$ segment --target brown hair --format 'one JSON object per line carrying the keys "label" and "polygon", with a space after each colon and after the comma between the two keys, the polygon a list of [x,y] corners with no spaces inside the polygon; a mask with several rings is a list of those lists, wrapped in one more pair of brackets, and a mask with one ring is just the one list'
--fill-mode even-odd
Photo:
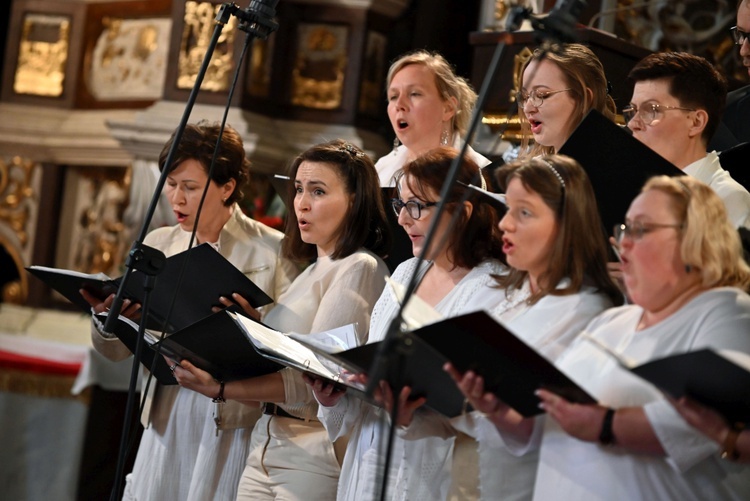
{"label": "brown hair", "polygon": [[[248,180],[250,163],[246,157],[242,139],[238,132],[227,124],[221,136],[221,140],[211,176],[211,180],[221,187],[232,179],[237,182],[234,190],[224,203],[225,206],[230,206],[243,198],[242,188]],[[207,174],[216,149],[221,124],[201,121],[195,124],[189,124],[185,127],[172,159],[171,165],[167,166],[168,172],[174,171],[185,160],[197,160]],[[159,156],[158,162],[160,171],[164,169],[166,160],[175,138],[176,130],[164,146]]]}
{"label": "brown hair", "polygon": [[678,100],[681,106],[705,110],[708,116],[707,124],[702,132],[701,137],[705,145],[712,138],[719,124],[726,102],[727,84],[725,79],[712,64],[702,57],[683,52],[663,52],[652,54],[644,58],[635,65],[629,74],[629,78],[635,82],[655,80],[667,80],[669,87],[669,93]]}
{"label": "brown hair", "polygon": [[[555,64],[562,72],[571,96],[575,99],[577,105],[573,115],[569,118],[570,129],[567,134],[571,134],[574,129],[593,108],[614,121],[616,113],[616,106],[613,99],[609,94],[609,86],[602,63],[594,53],[586,46],[576,43],[547,46],[536,49],[521,71],[521,80],[525,70],[532,61],[538,61],[547,60]],[[532,136],[529,123],[521,106],[518,110],[522,135],[521,150],[525,152],[531,141]],[[556,153],[553,148],[535,144],[525,156],[550,155]],[[523,87],[520,81],[518,87]]]}
{"label": "brown hair", "polygon": [[[340,259],[348,256],[362,248],[367,249],[379,256],[385,256],[389,250],[391,242],[391,236],[381,196],[379,179],[372,160],[358,147],[338,139],[313,146],[302,153],[294,160],[289,169],[290,182],[287,196],[291,207],[295,194],[294,181],[300,165],[304,162],[325,163],[332,167],[343,182],[346,193],[354,195],[352,205],[349,209],[341,225],[339,237],[331,258]],[[310,260],[317,256],[316,245],[306,243],[302,240],[295,211],[291,209],[287,216],[285,237],[282,246],[285,257],[300,261]]]}
{"label": "brown hair", "polygon": [[[471,214],[467,216],[465,211],[461,210],[455,225],[446,237],[446,251],[454,267],[473,268],[485,260],[493,258],[502,258],[502,245],[496,210],[486,203],[482,203],[480,196],[471,190],[467,199],[467,188],[463,185],[470,184],[481,187],[481,172],[478,165],[465,156],[460,165],[457,182],[453,184],[446,200],[446,212],[453,214],[458,204],[465,200],[472,204]],[[396,187],[403,180],[412,192],[424,202],[436,202],[427,196],[428,189],[440,194],[448,171],[453,160],[458,156],[459,152],[451,147],[440,147],[429,151],[406,164],[396,177]]]}
{"label": "brown hair", "polygon": [[[538,194],[556,215],[558,227],[557,237],[554,242],[547,270],[538,279],[539,290],[530,297],[530,302],[534,303],[546,295],[565,295],[577,293],[585,283],[591,284],[606,295],[617,305],[623,303],[623,295],[611,278],[607,270],[607,238],[602,226],[593,189],[585,172],[578,162],[564,155],[552,155],[516,161],[503,166],[496,172],[498,184],[504,192],[512,179],[519,179],[525,188]],[[527,277],[527,272],[511,268],[510,273],[496,278],[501,287],[512,289],[520,289]],[[570,279],[570,284],[563,288],[556,288],[564,278]],[[564,187],[553,171],[563,179]]]}

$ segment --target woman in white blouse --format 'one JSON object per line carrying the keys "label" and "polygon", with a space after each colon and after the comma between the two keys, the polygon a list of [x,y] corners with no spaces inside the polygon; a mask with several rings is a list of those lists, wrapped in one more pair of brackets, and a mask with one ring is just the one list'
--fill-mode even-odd
{"label": "woman in white blouse", "polygon": [[[292,284],[263,319],[264,323],[282,332],[315,333],[356,322],[363,342],[373,305],[384,287],[388,268],[379,256],[386,252],[390,239],[373,162],[360,149],[338,140],[312,147],[300,155],[292,164],[290,175],[293,184],[294,210],[288,217],[284,250],[288,257],[298,260],[316,259]],[[254,428],[246,467],[239,485],[238,499],[256,500],[267,499],[334,499],[340,470],[338,454],[317,417],[317,406],[300,373],[287,369],[266,376],[220,384],[185,360],[174,372],[181,385],[212,397],[218,396],[256,406],[261,404],[264,414]]]}
{"label": "woman in white blouse", "polygon": [[[463,201],[467,189],[460,183],[482,186],[480,170],[472,160],[465,159],[461,164],[458,180],[448,195],[446,209],[436,226],[434,242],[424,262],[414,258],[401,263],[393,275],[393,280],[404,285],[417,273],[416,296],[429,304],[446,317],[493,306],[499,299],[499,291],[493,287],[493,275],[503,272],[504,266],[497,259],[501,254],[496,211],[474,195]],[[337,500],[375,500],[381,482],[383,463],[380,446],[387,426],[388,412],[347,394],[332,392],[332,388],[317,381],[313,385],[320,405],[319,414],[333,440],[350,435],[342,470]],[[445,498],[450,482],[453,441],[430,437],[421,440],[408,442],[396,437],[389,480],[389,499],[412,500]],[[398,197],[392,201],[399,223],[409,235],[415,255],[421,255],[428,229],[432,223],[445,175],[457,151],[443,147],[431,151],[406,165],[397,183]],[[383,340],[399,307],[390,291],[386,290],[376,304],[370,326],[370,342]],[[450,219],[456,212],[460,213],[456,225],[449,228]]]}
{"label": "woman in white blouse", "polygon": [[[394,186],[394,177],[403,166],[420,155],[440,146],[460,148],[462,137],[466,132],[477,95],[466,80],[456,74],[450,64],[439,54],[418,50],[403,55],[393,62],[386,77],[387,109],[389,119],[396,137],[393,150],[379,159],[376,164],[382,187]],[[468,146],[466,155],[481,168],[491,164],[489,160]]]}
{"label": "woman in white blouse", "polygon": [[[551,360],[555,360],[592,318],[614,304],[622,304],[622,295],[606,272],[606,237],[602,230],[592,187],[582,167],[570,157],[551,155],[518,161],[501,167],[496,173],[498,184],[505,192],[507,211],[498,225],[503,232],[503,248],[509,268],[508,273],[498,276],[496,286],[501,293],[500,298],[488,311],[521,339]],[[454,490],[461,499],[527,499],[531,497],[538,459],[534,453],[518,458],[506,450],[495,429],[480,413],[474,412],[449,420],[432,413],[415,413],[411,424],[408,416],[402,416],[403,424],[409,424],[404,437],[416,438],[428,435],[450,437],[459,431],[473,438],[479,473],[472,476],[465,466],[471,444],[456,449],[453,470]],[[471,490],[472,482],[478,489]]]}
{"label": "woman in white blouse", "polygon": [[535,484],[535,499],[676,499],[747,499],[750,495],[750,468],[721,459],[720,450],[734,447],[734,443],[718,444],[688,424],[660,391],[623,368],[618,359],[637,364],[668,355],[707,347],[750,352],[750,297],[743,291],[750,283],[750,269],[742,259],[740,240],[729,222],[723,203],[712,190],[695,179],[658,177],[649,181],[627,211],[625,223],[615,228],[615,237],[619,243],[625,284],[633,304],[612,309],[595,318],[558,361],[557,365],[598,401],[598,405],[576,405],[546,390],[537,391],[548,417],[525,420],[489,393],[484,393],[481,379],[469,372],[460,379],[460,387],[475,406],[485,412],[517,455],[538,447],[541,439],[540,465]]}

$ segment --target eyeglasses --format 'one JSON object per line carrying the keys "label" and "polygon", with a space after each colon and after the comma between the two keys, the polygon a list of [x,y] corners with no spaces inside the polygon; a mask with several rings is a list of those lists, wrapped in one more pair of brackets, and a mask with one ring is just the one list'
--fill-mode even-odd
{"label": "eyeglasses", "polygon": [[656,120],[661,118],[663,112],[673,110],[692,111],[696,111],[695,109],[689,108],[662,105],[654,103],[649,103],[643,106],[645,107],[639,109],[636,105],[631,104],[623,109],[623,116],[626,124],[630,122],[634,117],[638,116],[639,120],[645,125],[651,125]]}
{"label": "eyeglasses", "polygon": [[531,92],[527,93],[520,91],[516,93],[516,99],[519,107],[525,106],[526,101],[529,100],[534,107],[541,107],[545,99],[555,94],[572,90],[569,88],[551,91],[542,91],[532,90]]}
{"label": "eyeglasses", "polygon": [[429,207],[437,205],[437,202],[432,202],[422,203],[412,200],[405,202],[398,198],[393,198],[391,201],[393,209],[397,217],[400,215],[402,209],[406,208],[407,212],[412,219],[419,220],[421,216],[421,211]]}
{"label": "eyeglasses", "polygon": [[618,243],[622,241],[623,237],[626,236],[634,241],[641,240],[645,234],[652,232],[658,229],[671,228],[682,229],[684,224],[668,224],[646,223],[640,221],[636,221],[629,224],[624,223],[615,225],[613,231],[613,236]]}
{"label": "eyeglasses", "polygon": [[736,26],[730,28],[730,32],[731,32],[733,37],[735,45],[740,45],[744,44],[744,42],[748,40],[750,33],[741,30]]}

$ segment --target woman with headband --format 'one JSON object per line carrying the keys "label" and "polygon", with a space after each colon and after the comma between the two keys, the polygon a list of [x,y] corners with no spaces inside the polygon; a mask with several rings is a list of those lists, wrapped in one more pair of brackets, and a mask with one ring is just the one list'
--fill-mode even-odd
{"label": "woman with headband", "polygon": [[480,379],[467,372],[459,384],[471,403],[484,412],[516,454],[540,448],[540,459],[534,493],[535,499],[581,500],[646,499],[698,500],[703,499],[750,499],[750,468],[729,461],[737,450],[739,434],[727,434],[720,445],[685,421],[662,392],[620,365],[620,359],[634,365],[674,354],[706,348],[750,353],[750,297],[743,291],[750,283],[750,269],[742,259],[740,241],[728,218],[723,202],[709,187],[690,177],[658,177],[650,180],[631,204],[624,223],[616,226],[614,233],[622,255],[624,282],[632,304],[608,310],[594,319],[555,364],[596,400],[598,404],[574,404],[548,390],[537,390],[547,417],[524,420],[491,394],[484,394]]}
{"label": "woman with headband", "polygon": [[[499,224],[509,271],[497,277],[494,285],[500,293],[500,300],[487,311],[524,341],[553,362],[591,319],[609,307],[622,303],[622,295],[606,272],[606,237],[601,229],[595,197],[588,178],[580,165],[569,157],[552,155],[523,160],[502,166],[496,173],[498,184],[505,193],[507,211]],[[454,464],[453,487],[465,499],[529,499],[531,495],[539,457],[533,453],[519,458],[507,451],[493,425],[477,411],[449,420],[432,413],[415,413],[412,423],[405,415],[401,425],[409,425],[404,435],[406,439],[426,436],[449,437],[459,431],[476,439],[479,470],[479,479],[466,476],[460,457]],[[471,484],[479,485],[478,492],[471,492]]]}

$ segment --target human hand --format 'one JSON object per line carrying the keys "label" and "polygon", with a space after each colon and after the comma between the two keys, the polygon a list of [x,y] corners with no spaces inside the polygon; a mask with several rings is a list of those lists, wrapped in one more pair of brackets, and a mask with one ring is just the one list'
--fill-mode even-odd
{"label": "human hand", "polygon": [[540,389],[535,393],[541,401],[540,406],[551,418],[558,422],[567,434],[582,441],[598,442],[605,414],[609,408],[598,405],[571,403],[562,397],[547,390]]}
{"label": "human hand", "polygon": [[[80,289],[79,292],[84,299],[90,304],[95,314],[104,313],[109,311],[115,298],[115,294],[111,294],[103,301],[93,295],[84,289]],[[125,299],[122,304],[121,313],[119,314],[132,320],[138,320],[140,316],[141,303],[133,302],[129,299]]]}
{"label": "human hand", "polygon": [[731,429],[725,419],[717,412],[687,397],[684,397],[677,400],[670,398],[668,399],[682,417],[692,426],[714,441],[721,444]]}
{"label": "human hand", "polygon": [[[226,308],[236,304],[251,318],[255,320],[261,320],[261,314],[254,308],[250,304],[244,297],[237,293],[233,293],[231,299],[221,295],[219,299],[220,303]],[[215,306],[211,308],[214,313],[222,310],[223,308]]]}
{"label": "human hand", "polygon": [[488,417],[501,411],[504,405],[493,393],[485,391],[483,378],[472,371],[468,371],[463,374],[459,373],[449,362],[444,365],[444,369],[453,379],[459,389],[464,395],[474,409],[487,415]]}
{"label": "human hand", "polygon": [[183,360],[178,363],[166,357],[164,357],[170,367],[175,378],[180,386],[191,390],[212,398],[218,396],[221,388],[219,382],[215,380],[211,374],[195,366],[187,360]]}
{"label": "human hand", "polygon": [[[396,417],[396,424],[403,427],[408,427],[413,419],[415,411],[426,403],[426,397],[411,398],[411,387],[405,385],[399,393],[398,400],[398,413]],[[380,403],[390,414],[393,410],[394,402],[394,396],[390,386],[386,381],[381,380],[373,396],[376,402]]]}
{"label": "human hand", "polygon": [[346,391],[346,387],[334,383],[323,378],[317,377],[309,373],[303,373],[302,378],[311,388],[315,397],[319,404],[325,407],[335,406]]}

